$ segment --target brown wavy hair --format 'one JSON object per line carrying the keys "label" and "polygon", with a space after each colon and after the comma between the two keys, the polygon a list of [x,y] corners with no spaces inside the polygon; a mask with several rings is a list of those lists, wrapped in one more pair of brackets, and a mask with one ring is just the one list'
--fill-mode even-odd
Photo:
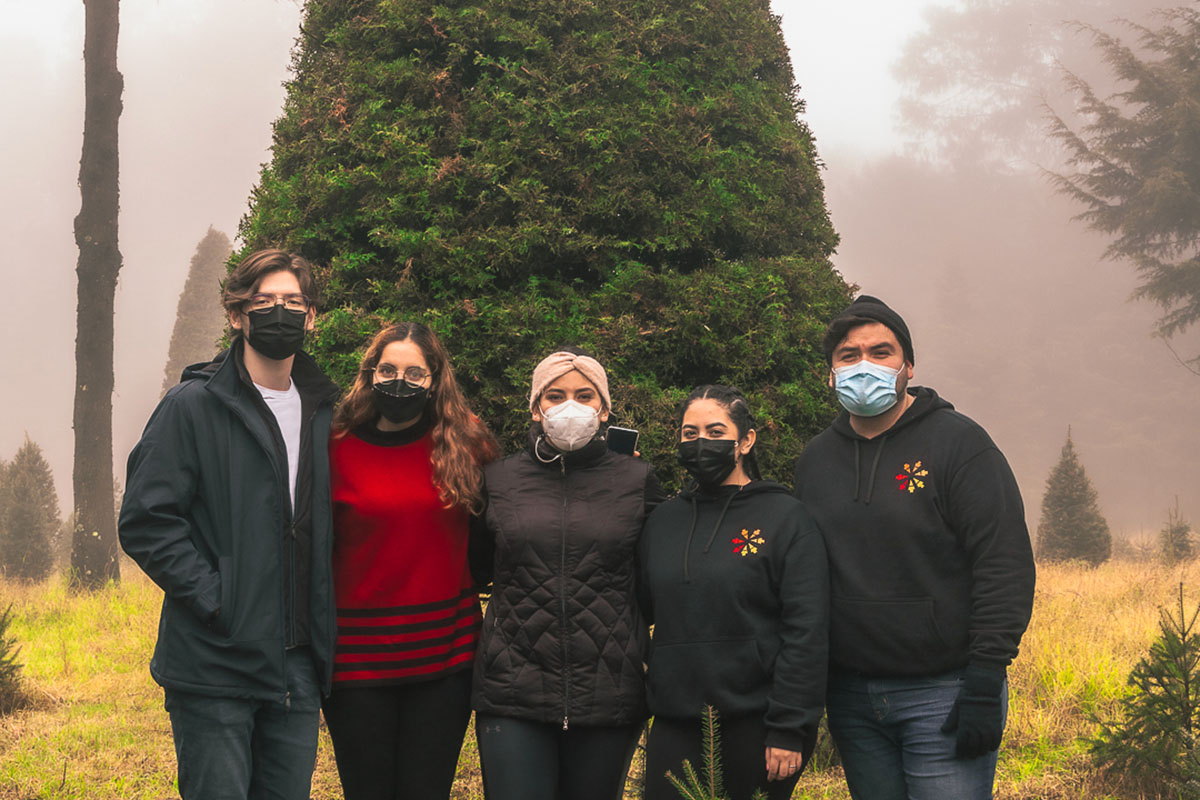
{"label": "brown wavy hair", "polygon": [[449,508],[457,505],[477,514],[483,509],[482,467],[501,455],[498,443],[486,426],[473,414],[456,382],[446,351],[432,330],[421,323],[402,322],[383,329],[372,340],[364,356],[352,387],[339,406],[333,419],[333,434],[339,437],[364,424],[373,424],[381,417],[372,400],[373,370],[377,365],[386,346],[394,342],[410,340],[419,347],[433,376],[426,412],[430,416],[432,444],[431,462],[440,500]]}

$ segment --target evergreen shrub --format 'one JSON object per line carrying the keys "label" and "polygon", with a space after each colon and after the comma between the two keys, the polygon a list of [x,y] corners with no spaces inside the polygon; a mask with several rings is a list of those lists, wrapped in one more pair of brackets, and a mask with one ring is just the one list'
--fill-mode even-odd
{"label": "evergreen shrub", "polygon": [[24,706],[27,699],[23,689],[21,672],[22,666],[17,660],[20,650],[8,630],[12,621],[12,608],[10,604],[0,616],[0,717]]}
{"label": "evergreen shrub", "polygon": [[1097,495],[1079,458],[1068,429],[1067,439],[1062,449],[1060,459],[1048,477],[1042,503],[1042,515],[1037,534],[1037,553],[1039,558],[1049,561],[1080,560],[1094,567],[1111,558],[1112,542],[1110,529],[1097,504]]}

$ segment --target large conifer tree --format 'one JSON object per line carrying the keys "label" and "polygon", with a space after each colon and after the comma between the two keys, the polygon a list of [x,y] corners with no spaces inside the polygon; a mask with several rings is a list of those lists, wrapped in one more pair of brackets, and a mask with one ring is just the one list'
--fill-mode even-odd
{"label": "large conifer tree", "polygon": [[766,0],[712,0],[700,4],[653,0],[538,0],[437,4],[421,0],[309,0],[274,149],[241,230],[247,249],[275,245],[298,251],[322,266],[326,310],[312,347],[337,379],[348,381],[369,336],[387,321],[419,318],[441,333],[475,409],[515,448],[529,423],[524,396],[535,361],[561,343],[595,350],[610,371],[617,423],[644,429],[642,452],[667,467],[675,403],[697,382],[730,382],[745,389],[761,412],[768,474],[785,477],[801,443],[833,414],[817,347],[824,321],[847,302],[848,290],[827,261],[836,241],[824,204],[819,164],[778,24]]}
{"label": "large conifer tree", "polygon": [[1049,475],[1042,503],[1042,515],[1038,530],[1038,556],[1046,561],[1082,560],[1094,566],[1108,560],[1111,554],[1111,535],[1108,525],[1097,504],[1097,495],[1079,459],[1069,432],[1060,459]]}
{"label": "large conifer tree", "polygon": [[2,487],[4,502],[0,504],[3,514],[0,524],[0,566],[6,576],[30,580],[40,580],[49,574],[54,564],[53,542],[61,521],[61,514],[52,474],[39,446],[26,436],[25,442],[3,471]]}

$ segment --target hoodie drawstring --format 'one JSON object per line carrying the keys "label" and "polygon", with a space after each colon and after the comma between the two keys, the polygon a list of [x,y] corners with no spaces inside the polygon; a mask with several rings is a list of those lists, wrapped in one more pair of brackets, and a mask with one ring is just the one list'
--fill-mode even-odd
{"label": "hoodie drawstring", "polygon": [[859,498],[860,486],[860,469],[861,455],[860,440],[854,439],[854,449],[855,461],[854,465],[855,483],[853,501],[857,502]]}
{"label": "hoodie drawstring", "polygon": [[[690,582],[690,573],[688,564],[691,546],[698,520],[698,508],[695,494],[691,496],[692,518],[688,536],[685,545],[683,559],[684,582]],[[730,493],[722,508],[721,512],[704,548],[703,553],[707,554],[710,550],[718,530],[723,521],[734,497],[739,493],[735,491]]]}
{"label": "hoodie drawstring", "polygon": [[881,437],[880,442],[872,463],[868,482],[866,499],[865,500],[865,505],[870,505],[875,483],[875,478],[878,465],[881,459],[882,453],[887,441],[887,436],[886,434]]}
{"label": "hoodie drawstring", "polygon": [[724,505],[703,551],[706,555],[709,552],[717,532],[725,517],[728,509],[733,499],[739,493],[735,491],[730,493]]}
{"label": "hoodie drawstring", "polygon": [[698,513],[696,500],[694,494],[691,498],[691,505],[692,511],[691,524],[683,553],[683,573],[685,583],[690,581],[690,574],[688,565],[691,543],[697,525]]}

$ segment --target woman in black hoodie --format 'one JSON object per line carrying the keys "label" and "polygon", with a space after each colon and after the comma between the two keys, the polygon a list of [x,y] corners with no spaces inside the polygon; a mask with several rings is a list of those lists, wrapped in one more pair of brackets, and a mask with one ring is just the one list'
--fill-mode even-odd
{"label": "woman in black hoodie", "polygon": [[655,626],[648,673],[648,704],[654,719],[647,747],[646,800],[673,800],[679,795],[664,776],[668,770],[680,778],[684,759],[701,768],[701,716],[706,705],[719,711],[722,737],[720,759],[730,800],[746,800],[759,788],[772,800],[789,797],[812,751],[823,706],[827,666],[828,580],[824,542],[814,522],[783,485],[761,480],[754,454],[756,431],[744,396],[733,387],[703,386],[684,401],[678,458],[696,481],[678,497],[659,506],[647,521],[639,547],[639,590],[644,611]]}

